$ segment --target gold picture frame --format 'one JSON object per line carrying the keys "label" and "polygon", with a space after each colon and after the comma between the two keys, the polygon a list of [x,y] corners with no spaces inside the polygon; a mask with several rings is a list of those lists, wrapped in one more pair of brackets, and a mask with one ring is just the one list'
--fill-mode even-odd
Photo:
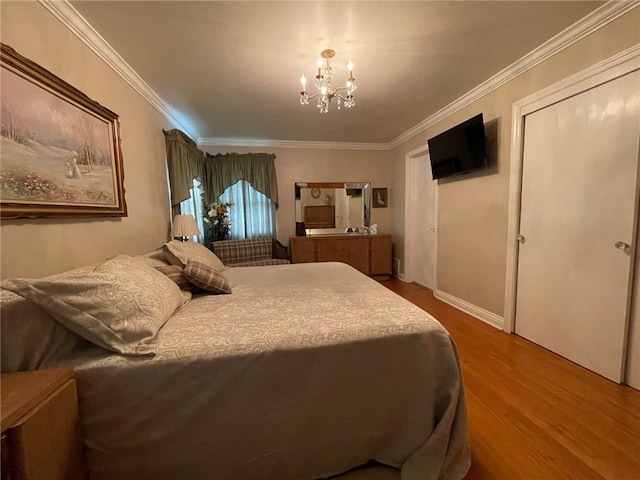
{"label": "gold picture frame", "polygon": [[51,218],[96,217],[127,217],[118,115],[98,103],[47,70],[21,55],[7,45],[0,43],[0,103],[1,107],[0,140],[0,218],[7,219],[45,217]]}

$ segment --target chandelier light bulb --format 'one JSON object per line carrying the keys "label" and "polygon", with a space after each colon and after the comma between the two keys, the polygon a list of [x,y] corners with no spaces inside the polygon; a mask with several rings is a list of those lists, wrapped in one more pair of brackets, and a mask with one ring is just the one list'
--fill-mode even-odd
{"label": "chandelier light bulb", "polygon": [[342,107],[349,108],[355,107],[355,101],[353,93],[358,88],[353,74],[354,64],[350,59],[347,64],[348,75],[344,84],[334,89],[332,84],[333,76],[333,70],[329,61],[335,56],[336,52],[331,49],[324,49],[316,61],[317,73],[312,80],[317,93],[309,94],[306,90],[306,85],[307,77],[303,74],[300,78],[302,89],[299,100],[302,105],[309,105],[309,100],[317,98],[317,107],[321,113],[327,113],[329,110],[329,105],[333,102],[339,111]]}

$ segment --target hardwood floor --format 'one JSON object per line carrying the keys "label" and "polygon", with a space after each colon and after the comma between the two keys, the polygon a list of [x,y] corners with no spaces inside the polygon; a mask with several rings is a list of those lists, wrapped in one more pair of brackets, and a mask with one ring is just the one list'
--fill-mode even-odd
{"label": "hardwood floor", "polygon": [[472,453],[472,466],[466,480],[511,479],[590,479],[629,480],[640,479],[640,392],[626,386],[618,385],[518,336],[504,333],[438,300],[427,289],[392,278],[381,283],[433,315],[451,334],[459,350],[463,371],[468,409],[468,420]]}

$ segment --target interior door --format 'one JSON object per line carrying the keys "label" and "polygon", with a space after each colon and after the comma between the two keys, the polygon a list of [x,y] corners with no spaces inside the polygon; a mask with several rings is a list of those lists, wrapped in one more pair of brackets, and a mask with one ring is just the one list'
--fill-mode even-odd
{"label": "interior door", "polygon": [[634,218],[637,204],[636,191],[640,126],[640,73],[636,71],[525,116],[520,234],[523,238],[519,251],[516,315],[516,333],[616,382],[621,382],[630,290],[630,277],[634,244]]}
{"label": "interior door", "polygon": [[435,198],[436,182],[432,178],[430,162],[428,153],[415,158],[415,174],[413,178],[414,183],[415,203],[413,210],[414,254],[414,281],[419,284],[432,290],[436,288],[435,275],[435,241],[436,237],[435,218]]}
{"label": "interior door", "polygon": [[638,266],[639,256],[638,258],[637,240],[636,242],[636,258],[635,277],[633,289],[633,294],[628,336],[627,367],[625,377],[625,383],[634,388],[640,390],[640,269]]}

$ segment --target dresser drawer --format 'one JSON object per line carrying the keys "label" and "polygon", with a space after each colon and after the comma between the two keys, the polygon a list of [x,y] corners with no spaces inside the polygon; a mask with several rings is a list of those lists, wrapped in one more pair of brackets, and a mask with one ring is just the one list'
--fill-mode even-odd
{"label": "dresser drawer", "polygon": [[292,237],[290,240],[290,250],[292,263],[308,263],[316,261],[316,242],[306,237]]}
{"label": "dresser drawer", "polygon": [[338,262],[349,263],[350,243],[349,239],[344,239],[340,238],[330,239],[324,238],[317,241],[317,260],[320,262]]}

